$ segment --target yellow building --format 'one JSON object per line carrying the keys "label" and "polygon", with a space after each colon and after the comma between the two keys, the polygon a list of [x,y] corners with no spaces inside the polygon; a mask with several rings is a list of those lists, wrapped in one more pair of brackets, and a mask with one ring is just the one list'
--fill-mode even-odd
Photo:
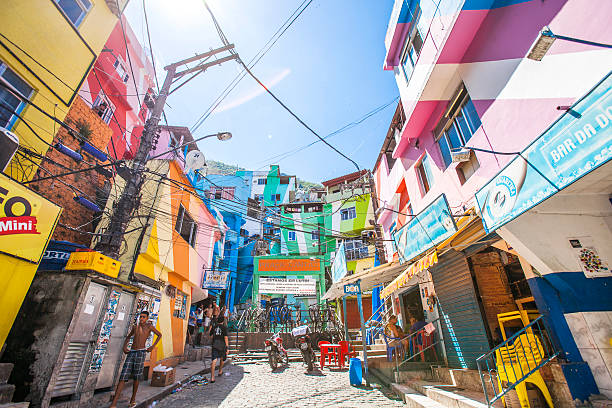
{"label": "yellow building", "polygon": [[[3,0],[0,16],[0,127],[8,128],[20,138],[20,147],[32,150],[44,156],[49,148],[58,127],[53,118],[64,119],[80,87],[106,42],[128,0]],[[27,158],[18,153],[4,173],[19,181],[31,180],[36,172],[39,159],[29,154]]]}

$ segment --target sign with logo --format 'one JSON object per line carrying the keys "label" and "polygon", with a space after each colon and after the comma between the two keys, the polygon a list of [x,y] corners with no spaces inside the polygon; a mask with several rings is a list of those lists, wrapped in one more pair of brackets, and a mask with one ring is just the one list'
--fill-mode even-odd
{"label": "sign with logo", "polygon": [[359,282],[356,282],[344,285],[344,294],[347,295],[359,295],[361,292],[360,286]]}
{"label": "sign with logo", "polygon": [[335,256],[332,266],[332,277],[333,283],[335,283],[342,279],[347,273],[346,257],[345,252],[344,242],[342,242],[340,246],[337,250]]}
{"label": "sign with logo", "polygon": [[400,256],[400,262],[407,262],[424,252],[450,237],[457,232],[457,228],[451,213],[448,203],[444,194],[442,194],[427,207],[406,224],[397,231],[392,236]]}
{"label": "sign with logo", "polygon": [[0,173],[0,252],[38,264],[42,257],[50,236],[54,230],[61,212],[61,208],[6,176]]}
{"label": "sign with logo", "polygon": [[610,73],[594,88],[576,103],[499,173],[476,193],[476,198],[487,233],[495,230],[607,162],[612,158],[612,73]]}
{"label": "sign with logo", "polygon": [[412,277],[429,268],[438,262],[438,256],[436,251],[431,254],[423,257],[413,263],[387,286],[381,291],[381,298],[386,298],[392,293],[404,287],[409,282]]}
{"label": "sign with logo", "polygon": [[229,280],[230,271],[220,271],[206,270],[203,281],[202,288],[207,289],[219,289],[223,290],[227,288]]}
{"label": "sign with logo", "polygon": [[317,281],[315,279],[295,278],[281,278],[263,277],[259,279],[259,293],[266,294],[281,294],[304,295],[313,296],[311,295],[316,295],[316,285]]}

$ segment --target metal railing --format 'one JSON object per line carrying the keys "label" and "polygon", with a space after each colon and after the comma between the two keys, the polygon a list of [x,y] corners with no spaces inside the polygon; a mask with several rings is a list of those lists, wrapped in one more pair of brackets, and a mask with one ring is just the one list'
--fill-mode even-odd
{"label": "metal railing", "polygon": [[[408,350],[404,350],[404,358],[401,363],[399,362],[398,353],[395,353],[396,371],[396,376],[399,376],[399,371],[401,366],[413,360],[417,356],[422,354],[426,351],[435,348],[437,345],[442,343],[443,339],[441,331],[441,317],[427,323],[427,325],[431,324],[434,325],[434,330],[428,334],[427,331],[424,327],[402,338],[397,340],[402,342],[406,342],[409,346]],[[417,341],[420,336],[420,346],[417,352]],[[423,348],[424,343],[428,344]],[[411,350],[410,345],[414,345]]]}
{"label": "metal railing", "polygon": [[476,360],[487,403],[489,407],[498,400],[502,398],[510,391],[556,357],[559,353],[555,348],[551,340],[547,326],[543,316],[539,316],[522,329],[494,348],[486,354],[481,356]]}
{"label": "metal railing", "polygon": [[[384,329],[385,323],[392,311],[392,308],[386,309],[384,300],[379,307],[365,323],[366,332],[367,340],[368,344],[374,344],[379,335],[381,334]],[[376,318],[377,314],[384,308],[384,312],[380,314],[378,319]]]}

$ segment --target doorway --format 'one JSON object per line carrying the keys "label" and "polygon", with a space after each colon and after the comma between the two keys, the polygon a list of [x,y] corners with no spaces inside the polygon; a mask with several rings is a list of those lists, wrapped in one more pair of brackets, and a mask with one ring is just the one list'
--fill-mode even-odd
{"label": "doorway", "polygon": [[411,325],[410,322],[410,318],[413,317],[420,322],[424,322],[424,315],[419,286],[417,285],[400,294],[402,315],[402,328],[405,333],[409,333]]}

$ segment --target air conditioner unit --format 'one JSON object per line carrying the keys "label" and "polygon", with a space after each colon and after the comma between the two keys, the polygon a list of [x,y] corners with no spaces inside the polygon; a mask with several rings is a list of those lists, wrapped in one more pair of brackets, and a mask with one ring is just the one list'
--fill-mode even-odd
{"label": "air conditioner unit", "polygon": [[19,146],[19,140],[18,136],[11,132],[7,129],[0,127],[0,170],[4,171],[12,160]]}
{"label": "air conditioner unit", "polygon": [[452,162],[466,162],[470,160],[471,150],[469,150],[461,149],[463,150],[451,151]]}

